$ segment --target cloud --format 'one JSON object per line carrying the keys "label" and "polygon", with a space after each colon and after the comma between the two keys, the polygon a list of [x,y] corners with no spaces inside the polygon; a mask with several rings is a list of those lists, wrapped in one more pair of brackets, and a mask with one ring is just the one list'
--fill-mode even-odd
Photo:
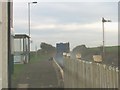
{"label": "cloud", "polygon": [[[38,24],[32,25],[32,29],[37,30],[44,30],[45,28],[45,30],[49,29],[64,30],[73,31],[78,30],[76,31],[85,30],[89,30],[100,31],[102,27],[102,26],[101,22],[97,22],[95,23],[91,23],[87,24],[89,23],[83,24],[76,23],[62,24],[53,23],[45,24]],[[117,22],[113,22],[112,24],[105,24],[106,29],[107,27],[106,31],[109,32],[117,32],[118,31],[117,27],[118,29]]]}
{"label": "cloud", "polygon": [[[36,0],[39,2],[35,5],[31,5],[31,35],[33,40],[39,42],[44,41],[49,43],[55,45],[56,42],[68,42],[68,40],[71,44],[71,47],[82,44],[85,44],[89,46],[98,45],[102,40],[102,25],[101,18],[104,17],[106,18],[104,19],[109,19],[113,21],[109,23],[105,23],[105,28],[106,44],[116,44],[117,40],[118,26],[118,3],[116,2],[79,2],[79,3],[75,1],[70,2],[66,2],[58,1],[60,2],[54,1],[56,2],[47,1],[47,2]],[[15,2],[14,5],[14,28],[16,33],[27,33],[28,31],[28,9],[27,5],[28,1],[26,2],[21,2],[23,3]]]}
{"label": "cloud", "polygon": [[[66,23],[75,22],[84,23],[88,22],[88,23],[92,22],[92,23],[100,20],[102,18],[100,17],[104,17],[114,20],[112,21],[116,21],[118,20],[117,15],[118,15],[117,11],[118,7],[118,3],[114,2],[98,2],[100,3],[96,2],[89,3],[81,2],[77,3],[77,2],[70,3],[70,2],[59,3],[55,2],[50,3],[48,2],[44,3],[46,2],[39,2],[35,5],[31,5],[31,20],[34,22],[38,21],[40,22],[44,22],[46,21],[47,23],[47,19],[50,21],[49,19],[51,18],[53,21],[53,19],[57,22],[62,23]],[[20,3],[15,4],[17,3],[14,4],[15,12],[21,12],[23,13],[16,13],[15,16],[15,17],[28,20],[27,19],[28,10],[27,3],[22,3],[18,4]]]}
{"label": "cloud", "polygon": [[[36,0],[39,2],[119,2],[119,0],[113,0],[115,1],[111,0],[56,0],[58,1],[54,0]],[[13,0],[16,2],[32,2],[34,0]],[[1,1],[2,1],[3,0],[1,0]]]}
{"label": "cloud", "polygon": [[[43,36],[44,35],[40,36],[42,35],[33,35],[32,38],[33,36],[32,40],[38,42],[39,42],[39,44],[42,42],[46,42],[51,44],[55,46],[56,46],[56,43],[65,42],[70,42],[71,51],[75,46],[79,45],[84,44],[87,46],[98,46],[102,45],[102,33],[92,33],[88,34],[90,33],[85,34],[79,33],[72,33],[66,34],[68,33],[64,34],[66,33],[62,34],[56,34],[49,36],[51,35],[47,35],[50,33],[47,33],[47,34]],[[110,33],[106,33],[107,35],[105,37],[105,45],[117,45],[118,41],[118,38],[116,34]]]}

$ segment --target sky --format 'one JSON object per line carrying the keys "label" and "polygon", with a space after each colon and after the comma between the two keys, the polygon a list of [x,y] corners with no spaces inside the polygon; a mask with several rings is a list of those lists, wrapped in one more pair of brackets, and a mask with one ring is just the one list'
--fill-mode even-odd
{"label": "sky", "polygon": [[[37,46],[37,48],[40,48],[40,44],[41,42],[45,42],[50,44],[56,47],[56,43],[65,42],[69,42],[71,50],[75,47],[79,45],[85,44],[88,47],[94,47],[101,46],[102,44],[103,29],[102,28],[102,18],[103,16],[106,20],[110,20],[113,22],[107,22],[104,24],[105,32],[105,45],[108,46],[118,45],[118,2],[113,2],[110,0],[112,2],[107,2],[109,1],[107,0],[103,2],[98,0],[90,0],[88,3],[88,0],[84,1],[84,2],[76,0],[72,0],[68,1],[68,0],[63,1],[59,0],[58,1],[52,0],[36,0],[38,4],[30,4],[30,8],[31,12],[30,14],[31,22],[31,40],[33,41],[31,44],[31,50],[35,50],[35,46]],[[32,2],[34,0],[25,1],[27,0],[22,0],[21,2],[17,0],[14,0],[14,30],[15,34],[28,34],[28,2]]]}

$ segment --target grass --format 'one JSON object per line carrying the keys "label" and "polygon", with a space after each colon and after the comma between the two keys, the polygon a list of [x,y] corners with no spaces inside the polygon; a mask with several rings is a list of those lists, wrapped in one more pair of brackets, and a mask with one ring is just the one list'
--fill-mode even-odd
{"label": "grass", "polygon": [[25,67],[25,64],[14,64],[14,74],[12,75],[12,79],[15,80],[16,80],[19,75]]}
{"label": "grass", "polygon": [[[12,76],[12,80],[16,80],[20,74],[24,69],[26,65],[27,64],[14,64],[14,72]],[[49,55],[36,55],[36,53],[32,53],[31,55],[30,53],[30,62],[29,63],[31,64],[36,63],[42,60],[49,58]]]}
{"label": "grass", "polygon": [[50,58],[49,57],[49,55],[43,55],[39,54],[35,55],[37,54],[32,54],[30,58],[30,63],[36,63],[42,60]]}
{"label": "grass", "polygon": [[[105,46],[105,51],[110,53],[114,53],[118,52],[118,50],[119,46]],[[88,50],[96,52],[94,51],[100,51],[100,48],[98,47],[94,47],[92,48],[88,48]],[[102,47],[101,50],[102,52]]]}
{"label": "grass", "polygon": [[105,48],[107,52],[117,52],[118,50],[118,46],[110,46],[112,47],[107,47]]}

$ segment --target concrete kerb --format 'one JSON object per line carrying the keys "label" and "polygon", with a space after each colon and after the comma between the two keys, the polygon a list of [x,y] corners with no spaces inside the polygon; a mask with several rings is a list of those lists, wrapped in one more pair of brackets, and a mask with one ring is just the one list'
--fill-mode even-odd
{"label": "concrete kerb", "polygon": [[[57,67],[59,72],[60,72],[60,75],[62,79],[60,80],[58,76],[59,82],[59,86],[61,86],[61,82],[64,82],[64,72],[62,68],[60,66],[53,57],[53,62],[56,66]],[[62,86],[63,86],[63,85],[62,84]]]}

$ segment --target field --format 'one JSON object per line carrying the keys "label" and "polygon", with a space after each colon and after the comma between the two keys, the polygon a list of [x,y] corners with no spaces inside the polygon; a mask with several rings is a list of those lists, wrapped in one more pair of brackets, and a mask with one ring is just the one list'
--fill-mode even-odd
{"label": "field", "polygon": [[[83,61],[84,60],[90,61],[94,62],[93,57],[93,55],[103,55],[103,51],[102,47],[96,47],[88,48],[84,46],[78,46],[78,47],[74,49],[73,55],[75,56],[76,53],[81,53]],[[115,66],[118,66],[118,49],[120,49],[120,45],[119,47],[117,46],[106,46],[105,49],[105,54],[104,52],[105,55],[104,60],[101,62],[104,64]]]}

